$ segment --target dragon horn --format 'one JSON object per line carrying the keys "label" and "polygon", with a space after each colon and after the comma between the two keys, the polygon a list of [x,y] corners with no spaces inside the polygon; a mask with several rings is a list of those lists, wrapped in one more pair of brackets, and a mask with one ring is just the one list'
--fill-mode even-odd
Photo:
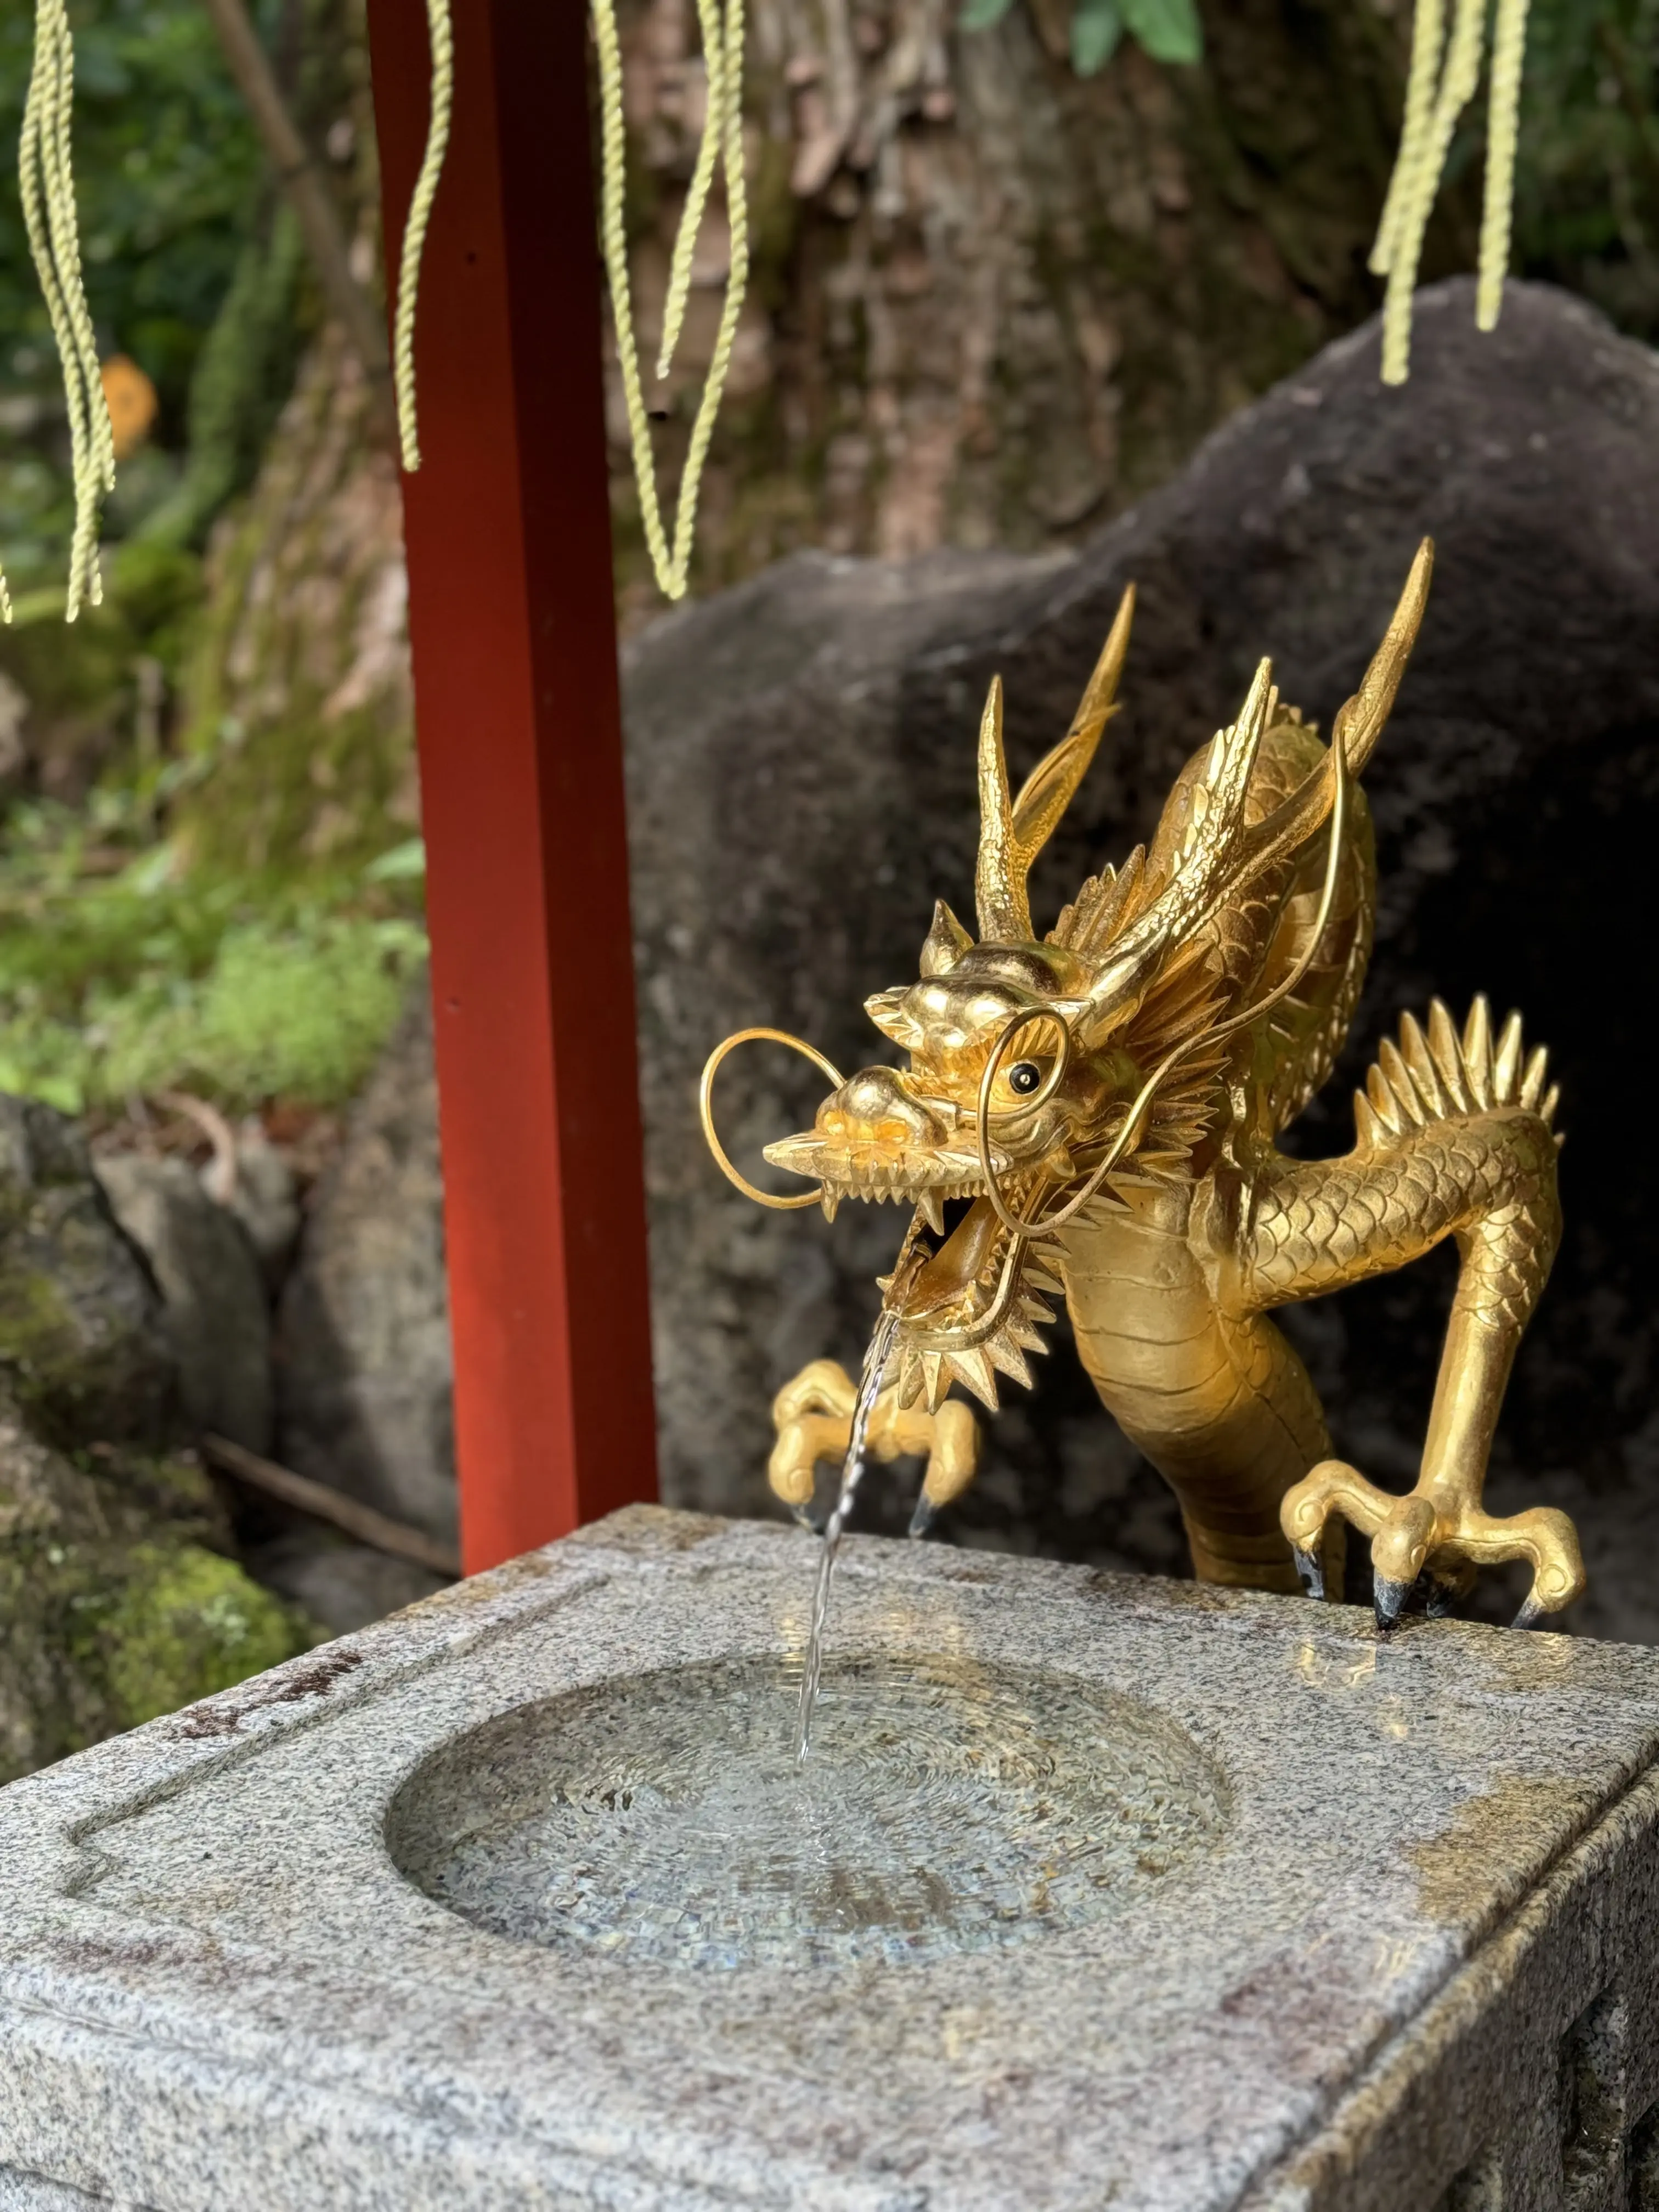
{"label": "dragon horn", "polygon": [[923,945],[920,963],[920,974],[926,978],[950,972],[973,944],[973,939],[943,900],[937,900],[928,935]]}
{"label": "dragon horn", "polygon": [[1269,660],[1261,662],[1235,724],[1217,736],[1204,782],[1194,787],[1192,819],[1168,884],[1146,912],[1109,949],[1109,957],[1089,990],[1086,1005],[1096,1018],[1108,1014],[1115,1022],[1132,1010],[1174,949],[1201,927],[1233,888],[1235,862],[1252,772],[1267,723],[1277,699]]}
{"label": "dragon horn", "polygon": [[1134,608],[1134,587],[1126,587],[1102,652],[1066,736],[1033,769],[1016,798],[1011,798],[1003,742],[1001,684],[994,678],[981,726],[978,770],[982,825],[975,883],[980,937],[993,943],[1029,940],[1032,931],[1026,884],[1030,869],[1065,811],[1094,756],[1107,721],[1116,709],[1115,695],[1127,654]]}
{"label": "dragon horn", "polygon": [[1000,676],[993,676],[980,728],[977,773],[981,811],[981,831],[975,872],[976,911],[981,939],[1011,944],[1030,939],[1030,928],[1024,868],[1020,866],[1003,738],[1003,691]]}
{"label": "dragon horn", "polygon": [[[1259,696],[1264,718],[1270,702],[1264,662],[1238,724],[1224,737],[1222,765],[1211,780],[1210,810],[1170,885],[1110,954],[1088,994],[1097,1020],[1105,1014],[1118,1021],[1136,1006],[1164,959],[1227,898],[1235,896],[1267,867],[1301,847],[1317,832],[1330,813],[1335,793],[1334,748],[1340,742],[1351,775],[1357,777],[1374,749],[1394,703],[1425,607],[1433,558],[1433,541],[1425,538],[1419,547],[1394,615],[1357,693],[1340,709],[1334,726],[1332,753],[1277,810],[1249,830],[1241,830],[1243,799],[1259,729],[1244,746],[1252,704]],[[1218,805],[1223,786],[1228,787],[1228,805]],[[1200,847],[1206,849],[1208,865],[1198,866]],[[1234,773],[1239,765],[1246,769],[1241,784]]]}
{"label": "dragon horn", "polygon": [[1356,778],[1361,775],[1389,718],[1422,621],[1432,572],[1434,545],[1431,538],[1422,539],[1391,620],[1357,693],[1338,710],[1332,737],[1342,738],[1350,773]]}
{"label": "dragon horn", "polygon": [[[1351,775],[1357,779],[1367,763],[1389,715],[1425,612],[1433,562],[1434,541],[1425,538],[1420,544],[1392,618],[1358,691],[1339,709],[1333,728],[1333,744],[1341,742]],[[1330,811],[1335,783],[1328,761],[1314,771],[1283,804],[1250,830],[1236,888],[1240,888],[1314,834]]]}

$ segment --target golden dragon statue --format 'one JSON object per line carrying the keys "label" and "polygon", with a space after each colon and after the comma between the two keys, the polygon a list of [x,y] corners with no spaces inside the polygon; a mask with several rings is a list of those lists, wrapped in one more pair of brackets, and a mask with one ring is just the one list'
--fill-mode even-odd
{"label": "golden dragon statue", "polygon": [[[1194,754],[1176,779],[1151,843],[1089,880],[1042,939],[1029,912],[1027,874],[1082,779],[1114,708],[1133,611],[1127,590],[1069,732],[1012,795],[1004,754],[1001,683],[993,681],[980,732],[976,939],[940,901],[921,952],[919,980],[867,1000],[873,1024],[908,1059],[842,1077],[819,1053],[777,1030],[743,1030],[715,1049],[702,1077],[703,1127],[721,1167],[747,1194],[775,1206],[888,1200],[914,1210],[883,1299],[898,1329],[866,1437],[874,1458],[927,1457],[915,1534],[972,1480],[979,1429],[955,1382],[995,1409],[998,1372],[1026,1384],[1054,1297],[1064,1293],[1080,1356],[1104,1406],[1176,1492],[1200,1579],[1340,1598],[1345,1523],[1370,1538],[1376,1618],[1391,1628],[1409,1604],[1443,1613],[1468,1594],[1481,1565],[1519,1558],[1533,1569],[1521,1625],[1560,1610],[1585,1581],[1574,1526],[1552,1508],[1493,1517],[1481,1504],[1489,1453],[1511,1364],[1559,1242],[1553,1109],[1542,1048],[1525,1054],[1518,1015],[1495,1034],[1482,997],[1459,1030],[1440,1002],[1383,1045],[1355,1103],[1355,1146],[1341,1158],[1292,1158],[1275,1141],[1328,1076],[1358,1000],[1371,944],[1376,881],[1373,833],[1358,779],[1386,723],[1423,615],[1433,556],[1425,540],[1361,686],[1336,714],[1330,746],[1279,695],[1264,659],[1236,721]],[[1271,1311],[1403,1267],[1450,1236],[1462,1262],[1416,1486],[1397,1496],[1333,1455],[1320,1399]],[[714,1073],[732,1046],[758,1036],[806,1050],[833,1085],[810,1130],[766,1146],[766,1159],[817,1185],[790,1198],[761,1192],[730,1163],[709,1114]],[[776,1398],[771,1486],[797,1511],[811,1499],[816,1464],[846,1453],[857,1393],[840,1365],[817,1360]]]}

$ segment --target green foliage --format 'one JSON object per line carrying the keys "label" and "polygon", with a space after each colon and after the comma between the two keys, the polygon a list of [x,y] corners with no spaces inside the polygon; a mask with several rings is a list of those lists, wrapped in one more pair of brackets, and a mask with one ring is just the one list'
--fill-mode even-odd
{"label": "green foliage", "polygon": [[1013,0],[967,0],[958,17],[959,28],[970,32],[988,29],[1002,21],[1011,9]]}
{"label": "green foliage", "polygon": [[145,840],[146,811],[179,776],[176,764],[133,787],[100,790],[83,811],[33,802],[12,808],[0,862],[0,1090],[42,1098],[66,1111],[118,1105],[132,1094],[186,1087],[241,1109],[273,1096],[325,1106],[342,1102],[359,1085],[396,1018],[426,948],[406,875],[393,866],[390,889],[349,879],[292,885],[181,873],[169,846]]}
{"label": "green foliage", "polygon": [[1626,331],[1659,341],[1659,120],[1655,112],[1656,82],[1659,81],[1659,0],[1533,0],[1529,18],[1516,198],[1516,261],[1522,271],[1587,294]]}
{"label": "green foliage", "polygon": [[[70,0],[76,60],[72,145],[85,280],[100,355],[128,354],[155,384],[161,410],[149,444],[122,463],[105,518],[106,542],[146,529],[169,545],[199,546],[217,509],[250,481],[264,441],[290,386],[306,321],[302,258],[294,222],[280,205],[258,137],[223,62],[207,10],[192,0]],[[15,591],[56,581],[73,521],[60,370],[22,222],[14,149],[32,62],[33,9],[20,4],[0,15],[0,555]],[[313,94],[331,111],[339,97],[332,55],[302,83],[277,36],[276,59],[301,113]],[[270,33],[307,16],[316,31],[334,0],[264,0],[253,10]]]}
{"label": "green foliage", "polygon": [[1111,58],[1120,42],[1124,26],[1117,0],[1078,0],[1071,22],[1070,45],[1073,66],[1080,78],[1093,76]]}
{"label": "green foliage", "polygon": [[1203,49],[1202,29],[1194,0],[1120,0],[1125,25],[1154,61],[1192,65],[1201,60]]}
{"label": "green foliage", "polygon": [[[1073,67],[1080,76],[1094,76],[1114,55],[1127,29],[1152,58],[1164,63],[1197,64],[1203,53],[1202,27],[1195,0],[1076,0],[1071,27],[1071,52]],[[993,27],[1009,13],[1013,0],[967,0],[958,17],[959,28],[972,32]]]}
{"label": "green foliage", "polygon": [[[185,0],[82,0],[70,9],[76,64],[73,146],[86,285],[102,349],[127,351],[154,380],[176,428],[196,358],[266,198],[264,158],[246,111],[224,68],[207,10]],[[32,59],[33,7],[0,9],[0,141],[9,150],[0,177],[0,380],[13,388],[51,392],[57,378],[48,324],[27,251],[11,152],[15,146]]]}

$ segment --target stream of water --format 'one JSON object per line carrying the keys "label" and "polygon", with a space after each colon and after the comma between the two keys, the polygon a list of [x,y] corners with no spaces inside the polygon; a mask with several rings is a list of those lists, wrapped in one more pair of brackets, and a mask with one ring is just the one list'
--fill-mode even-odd
{"label": "stream of water", "polygon": [[865,1465],[869,1425],[900,1321],[897,1312],[887,1311],[881,1316],[865,1356],[837,1500],[824,1529],[812,1608],[809,1645],[800,1696],[796,1747],[797,1761],[805,1761],[811,1747],[811,1728],[822,1680],[825,1634],[832,1579],[836,1558]]}

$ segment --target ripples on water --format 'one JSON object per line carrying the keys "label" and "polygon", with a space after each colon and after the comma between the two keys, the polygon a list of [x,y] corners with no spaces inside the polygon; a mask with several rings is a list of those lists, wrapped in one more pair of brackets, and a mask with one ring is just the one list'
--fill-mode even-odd
{"label": "ripples on water", "polygon": [[488,1929],[553,1948],[684,1968],[813,1967],[994,1949],[1107,1918],[1218,1838],[1225,1814],[1225,1789],[1207,1759],[1178,1726],[1151,1708],[1069,1676],[969,1662],[845,1658],[826,1665],[811,1760],[796,1759],[797,1680],[770,1662],[717,1662],[617,1681],[507,1715],[447,1747],[405,1784],[387,1823],[397,1863],[427,1893]]}

